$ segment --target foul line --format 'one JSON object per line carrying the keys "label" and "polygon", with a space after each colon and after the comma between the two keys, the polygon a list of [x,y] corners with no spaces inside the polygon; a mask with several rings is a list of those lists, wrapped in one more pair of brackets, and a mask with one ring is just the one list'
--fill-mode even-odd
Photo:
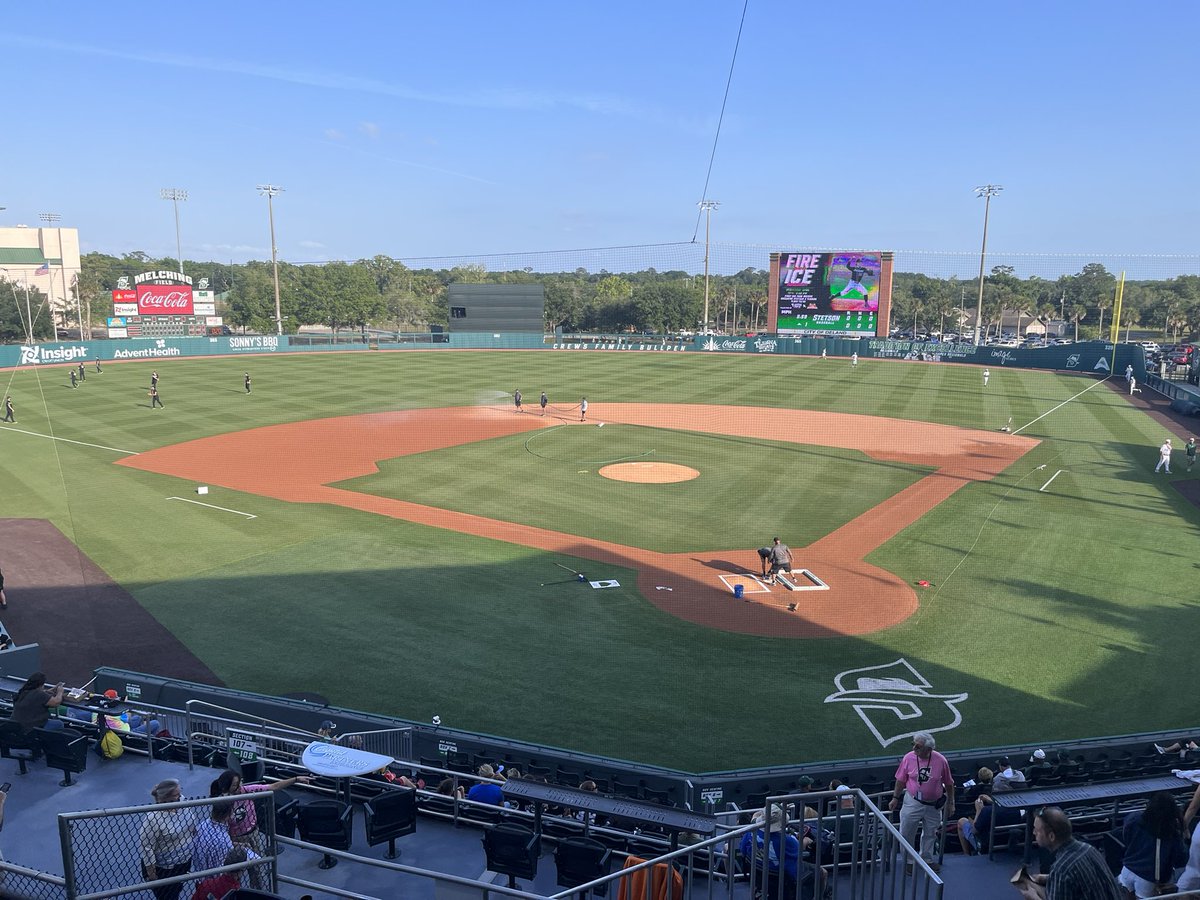
{"label": "foul line", "polygon": [[1076,399],[1083,394],[1106,382],[1110,376],[1106,376],[1105,378],[1098,381],[1081,391],[1077,394],[1063,401],[1051,409],[1029,422],[1014,431],[1013,434],[1018,434],[1025,429],[1070,402]]}
{"label": "foul line", "polygon": [[1059,470],[1038,490],[1043,493],[1053,480],[1059,476],[1063,470]]}
{"label": "foul line", "polygon": [[172,497],[168,497],[167,500],[176,500],[186,502],[236,514],[243,516],[249,519],[254,519],[258,516],[243,512],[197,501],[188,498]]}
{"label": "foul line", "polygon": [[132,455],[139,455],[139,451],[133,451],[69,439],[64,438],[53,435],[49,435],[16,428],[6,428],[6,430],[33,436],[41,437],[57,441],[62,441],[73,444],[107,450]]}

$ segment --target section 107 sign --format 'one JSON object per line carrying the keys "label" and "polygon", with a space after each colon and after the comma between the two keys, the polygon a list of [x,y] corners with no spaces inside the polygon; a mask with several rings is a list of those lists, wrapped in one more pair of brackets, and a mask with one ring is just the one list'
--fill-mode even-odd
{"label": "section 107 sign", "polygon": [[136,287],[138,311],[139,315],[193,315],[193,292],[191,286],[175,284],[140,284]]}

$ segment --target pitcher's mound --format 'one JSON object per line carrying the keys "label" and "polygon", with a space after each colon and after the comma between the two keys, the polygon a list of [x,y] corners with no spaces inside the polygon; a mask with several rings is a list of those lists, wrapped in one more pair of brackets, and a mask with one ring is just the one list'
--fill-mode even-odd
{"label": "pitcher's mound", "polygon": [[688,481],[700,476],[700,471],[683,465],[655,462],[629,462],[607,465],[599,470],[600,475],[609,479],[628,482],[661,484]]}

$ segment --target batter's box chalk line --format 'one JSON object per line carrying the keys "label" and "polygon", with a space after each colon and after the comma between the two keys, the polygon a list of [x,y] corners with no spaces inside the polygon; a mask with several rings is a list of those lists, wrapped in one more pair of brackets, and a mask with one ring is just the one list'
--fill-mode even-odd
{"label": "batter's box chalk line", "polygon": [[620,587],[618,580],[605,579],[607,580],[597,580],[588,582],[593,589],[600,589]]}
{"label": "batter's box chalk line", "polygon": [[735,585],[743,584],[743,594],[764,593],[771,593],[770,588],[759,580],[756,576],[747,573],[739,575],[717,575],[728,590],[732,591]]}
{"label": "batter's box chalk line", "polygon": [[793,579],[788,579],[782,572],[776,576],[778,582],[784,585],[789,591],[830,590],[829,586],[810,570],[803,568],[792,570]]}

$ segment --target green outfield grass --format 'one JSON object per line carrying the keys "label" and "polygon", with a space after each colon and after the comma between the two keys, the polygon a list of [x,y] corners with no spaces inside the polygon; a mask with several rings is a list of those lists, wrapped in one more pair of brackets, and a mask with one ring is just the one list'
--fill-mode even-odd
{"label": "green outfield grass", "polygon": [[[728,635],[678,621],[643,601],[629,571],[594,572],[619,579],[623,588],[596,592],[560,578],[569,558],[324,505],[299,505],[215,488],[211,502],[256,514],[254,521],[164,499],[187,494],[192,484],[111,464],[123,453],[274,423],[407,408],[503,402],[514,387],[567,408],[586,394],[598,419],[606,402],[685,402],[833,410],[990,429],[1032,421],[1092,384],[1085,378],[994,368],[986,391],[974,367],[864,360],[853,371],[847,361],[706,354],[363,352],[108,365],[73,391],[62,368],[0,373],[16,403],[18,424],[0,427],[0,516],[48,518],[234,687],[272,693],[317,690],[337,704],[426,721],[437,713],[447,725],[694,770],[890,754],[846,703],[824,703],[838,672],[905,659],[930,681],[930,694],[967,694],[959,727],[938,735],[942,746],[957,748],[1183,727],[1194,724],[1177,666],[1192,651],[1200,514],[1152,471],[1164,430],[1103,385],[1038,419],[1025,433],[1044,442],[994,482],[968,485],[868,558],[911,582],[928,580],[919,612],[900,626],[866,637],[802,641]],[[656,549],[747,547],[778,531],[796,548],[919,474],[844,452],[727,440],[633,427],[538,432],[546,460],[524,450],[525,435],[388,462],[353,487]],[[678,485],[637,486],[596,478],[590,442],[602,435],[622,454],[654,450],[702,470],[702,479]],[[146,395],[150,369],[158,368],[164,409],[151,411]],[[54,641],[55,622],[22,639]],[[252,396],[240,389],[247,368],[255,379]],[[297,447],[297,452],[337,453],[338,447]],[[5,566],[10,587],[22,576]]]}
{"label": "green outfield grass", "polygon": [[[578,427],[566,425],[388,461],[379,474],[340,483],[341,487],[667,553],[760,546],[782,531],[797,547],[809,544],[921,478],[929,469],[878,462],[853,451],[634,426]],[[634,460],[682,464],[702,473],[693,480],[670,484],[640,484],[614,481],[597,474],[605,464]],[[700,512],[681,529],[680,513],[689,510]]]}

